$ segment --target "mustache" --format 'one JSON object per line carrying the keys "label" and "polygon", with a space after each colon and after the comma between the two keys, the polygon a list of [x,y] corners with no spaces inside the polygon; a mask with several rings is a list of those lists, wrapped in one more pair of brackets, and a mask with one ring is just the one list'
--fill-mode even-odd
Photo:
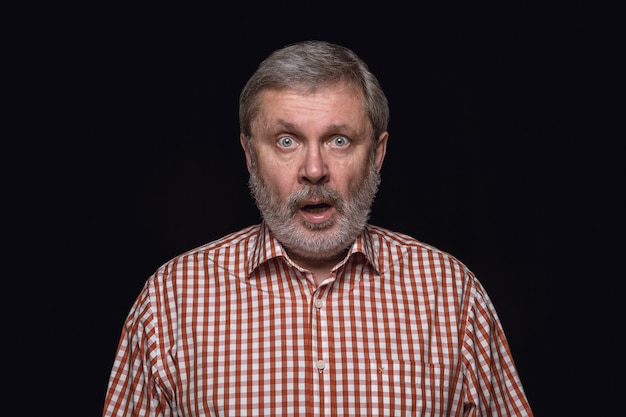
{"label": "mustache", "polygon": [[338,192],[323,185],[308,185],[296,191],[289,196],[287,202],[287,206],[292,214],[296,213],[302,206],[311,202],[312,201],[324,203],[334,206],[342,214],[344,202],[342,198]]}

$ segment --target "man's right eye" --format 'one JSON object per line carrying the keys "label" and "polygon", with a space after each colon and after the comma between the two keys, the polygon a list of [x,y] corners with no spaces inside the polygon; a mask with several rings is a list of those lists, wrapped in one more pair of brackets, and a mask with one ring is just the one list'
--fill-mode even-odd
{"label": "man's right eye", "polygon": [[289,147],[293,146],[295,142],[293,138],[288,136],[286,136],[278,139],[278,144],[283,147]]}

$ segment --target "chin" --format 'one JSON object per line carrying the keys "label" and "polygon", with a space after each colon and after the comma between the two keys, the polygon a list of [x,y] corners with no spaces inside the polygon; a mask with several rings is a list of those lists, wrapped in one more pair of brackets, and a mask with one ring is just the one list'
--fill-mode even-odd
{"label": "chin", "polygon": [[307,231],[312,231],[317,234],[325,232],[329,230],[335,224],[334,220],[331,219],[321,223],[313,223],[305,221],[301,222],[306,230]]}
{"label": "chin", "polygon": [[313,251],[310,247],[304,248],[297,248],[289,247],[288,250],[295,255],[300,258],[311,260],[328,260],[338,258],[342,256],[346,252],[347,248],[336,248],[327,248],[324,250]]}
{"label": "chin", "polygon": [[329,259],[337,257],[343,254],[350,245],[354,239],[352,238],[347,239],[343,234],[339,233],[331,222],[330,224],[313,224],[314,228],[310,228],[308,224],[298,232],[292,234],[286,238],[285,246],[292,252],[299,256],[311,259]]}

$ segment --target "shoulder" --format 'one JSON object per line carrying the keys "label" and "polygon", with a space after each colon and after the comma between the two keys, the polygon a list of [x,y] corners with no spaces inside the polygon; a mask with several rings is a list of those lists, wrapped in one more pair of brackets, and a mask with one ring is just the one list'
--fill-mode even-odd
{"label": "shoulder", "polygon": [[238,248],[239,247],[254,243],[259,235],[260,225],[256,225],[250,226],[224,236],[220,238],[185,252],[172,259],[168,262],[175,262],[190,257],[197,256],[198,254],[213,253],[225,250]]}
{"label": "shoulder", "polygon": [[404,233],[390,230],[379,226],[372,225],[368,225],[368,231],[373,244],[377,246],[379,250],[393,251],[398,254],[406,254],[412,256],[423,256],[440,258],[450,262],[458,264],[467,269],[465,265],[453,255],[439,248],[419,240],[414,237]]}
{"label": "shoulder", "polygon": [[171,259],[160,267],[159,270],[162,270],[178,266],[178,265],[193,261],[195,259],[203,259],[210,260],[222,255],[232,257],[239,254],[245,248],[255,244],[258,237],[260,225],[254,225],[242,229],[224,236],[220,238],[182,253]]}
{"label": "shoulder", "polygon": [[455,301],[448,304],[449,308],[457,309],[467,317],[471,309],[475,308],[477,304],[485,306],[487,310],[491,309],[491,302],[485,289],[477,277],[468,266],[451,254],[432,245],[423,242],[409,235],[376,226],[368,226],[369,234],[373,242],[375,254],[381,274],[386,280],[406,288],[413,289],[418,293],[423,292],[433,299],[440,297]]}
{"label": "shoulder", "polygon": [[373,225],[368,225],[368,231],[376,257],[381,271],[401,271],[412,276],[419,276],[423,279],[439,281],[443,280],[462,281],[473,286],[477,281],[473,273],[464,263],[448,252],[429,244],[421,241],[410,235]]}
{"label": "shoulder", "polygon": [[249,253],[258,238],[259,225],[253,225],[232,233],[180,254],[161,265],[154,272],[146,281],[136,301],[135,309],[142,315],[148,312],[159,315],[169,315],[174,314],[175,306],[184,304],[186,300],[192,300],[197,294],[208,291],[217,287],[231,285],[237,276],[237,272],[243,269]]}
{"label": "shoulder", "polygon": [[199,280],[205,280],[212,277],[218,280],[228,278],[230,269],[243,268],[258,238],[260,225],[253,225],[224,236],[218,239],[192,249],[178,255],[161,265],[148,280],[146,285],[156,287],[169,287],[182,280],[186,282]]}

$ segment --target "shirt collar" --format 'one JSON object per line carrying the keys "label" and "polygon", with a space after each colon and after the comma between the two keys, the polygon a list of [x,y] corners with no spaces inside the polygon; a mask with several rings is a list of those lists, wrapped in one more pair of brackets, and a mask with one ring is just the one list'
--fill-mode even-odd
{"label": "shirt collar", "polygon": [[[288,263],[293,264],[290,260],[284,248],[273,235],[265,222],[261,222],[256,243],[253,248],[251,254],[247,267],[248,277],[258,267],[271,259],[283,257]],[[350,248],[347,255],[336,267],[337,268],[343,265],[356,253],[361,253],[379,274],[382,269],[382,261],[378,255],[378,251],[373,243],[370,226],[368,224],[356,239]]]}
{"label": "shirt collar", "polygon": [[367,261],[368,261],[379,275],[383,269],[383,261],[379,255],[379,248],[374,243],[370,224],[366,226],[350,248],[347,258],[356,253],[362,253]]}
{"label": "shirt collar", "polygon": [[260,223],[256,242],[252,249],[250,258],[248,262],[247,269],[248,277],[258,267],[271,259],[281,257],[286,257],[286,252],[280,243],[276,240],[265,222]]}

